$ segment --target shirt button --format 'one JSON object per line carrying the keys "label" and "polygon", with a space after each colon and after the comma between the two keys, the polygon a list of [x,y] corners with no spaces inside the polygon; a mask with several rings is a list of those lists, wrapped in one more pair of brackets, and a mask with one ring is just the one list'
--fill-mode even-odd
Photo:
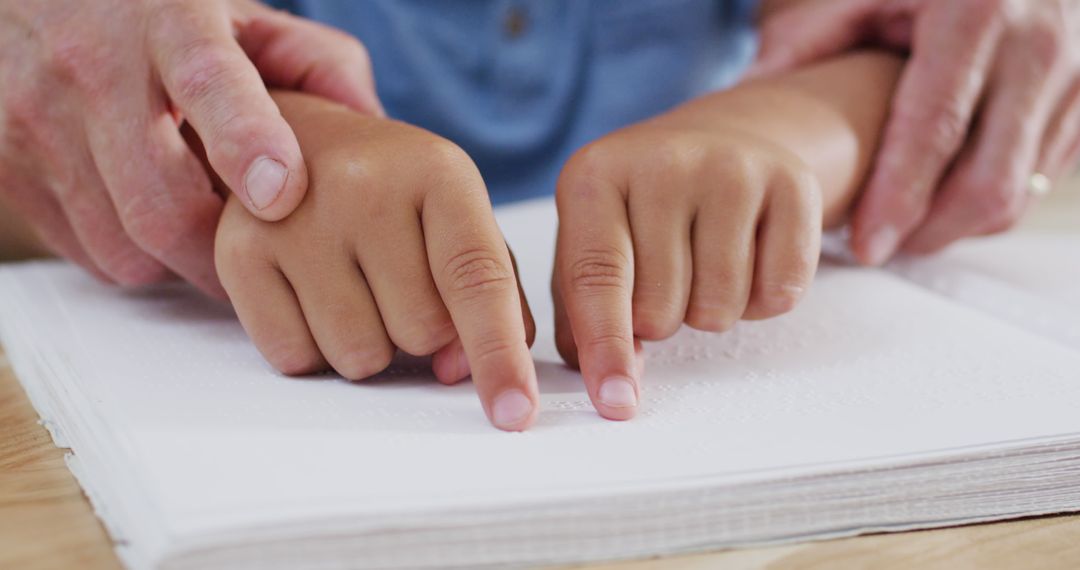
{"label": "shirt button", "polygon": [[525,33],[528,26],[528,16],[524,7],[518,6],[511,6],[506,13],[503,24],[504,33],[506,37],[513,40],[518,38]]}

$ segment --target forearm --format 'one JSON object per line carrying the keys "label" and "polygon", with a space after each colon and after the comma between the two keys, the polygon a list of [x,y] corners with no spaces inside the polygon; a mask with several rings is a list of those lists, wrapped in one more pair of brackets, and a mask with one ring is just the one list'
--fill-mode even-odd
{"label": "forearm", "polygon": [[710,125],[743,131],[749,136],[766,139],[792,152],[807,164],[815,174],[823,190],[824,204],[824,222],[827,227],[841,224],[869,170],[887,118],[890,104],[903,63],[900,58],[887,53],[866,51],[853,53],[782,75],[749,82],[729,90],[707,95],[680,107],[665,116],[665,120],[682,121],[699,129],[708,129]]}

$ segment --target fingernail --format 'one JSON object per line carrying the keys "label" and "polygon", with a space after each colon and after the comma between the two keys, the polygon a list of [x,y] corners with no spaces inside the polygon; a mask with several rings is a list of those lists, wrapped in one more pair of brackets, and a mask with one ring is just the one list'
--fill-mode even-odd
{"label": "fingernail", "polygon": [[281,193],[284,188],[289,172],[281,162],[264,156],[256,159],[249,169],[245,178],[245,190],[252,205],[258,210],[264,209],[272,204]]}
{"label": "fingernail", "polygon": [[633,384],[628,378],[622,377],[612,377],[603,381],[599,390],[599,401],[606,406],[616,408],[621,408],[636,407],[638,403],[637,395]]}
{"label": "fingernail", "polygon": [[899,244],[899,233],[896,228],[890,225],[886,225],[878,229],[870,238],[867,249],[868,259],[871,264],[876,265],[880,265],[886,262],[895,252]]}
{"label": "fingernail", "polygon": [[522,392],[516,389],[510,389],[497,396],[492,407],[492,415],[493,423],[498,427],[505,429],[511,429],[519,425],[521,421],[528,417],[532,411],[533,405],[530,399]]}

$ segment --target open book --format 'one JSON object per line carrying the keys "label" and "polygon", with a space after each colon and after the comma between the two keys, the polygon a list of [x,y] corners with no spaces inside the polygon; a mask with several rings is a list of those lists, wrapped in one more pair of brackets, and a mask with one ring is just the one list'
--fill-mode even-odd
{"label": "open book", "polygon": [[177,285],[128,294],[98,284],[77,269],[54,261],[0,268],[0,331],[9,359],[58,445],[72,449],[68,462],[111,534],[123,561],[133,568],[382,568],[507,566],[626,558],[774,541],[798,540],[1080,510],[1080,237],[1022,234],[959,245],[942,257],[875,270],[825,265],[806,300],[791,314],[717,335],[684,330],[671,340],[646,345],[646,375],[639,418],[623,423],[602,420],[592,409],[577,373],[562,365],[553,347],[547,286],[555,224],[553,204],[543,201],[503,208],[499,219],[515,252],[540,331],[535,349],[543,407],[538,424],[527,433],[503,433],[489,426],[471,385],[443,386],[432,379],[423,361],[404,357],[377,379],[352,384],[332,376],[288,378],[274,373],[251,345],[229,309]]}

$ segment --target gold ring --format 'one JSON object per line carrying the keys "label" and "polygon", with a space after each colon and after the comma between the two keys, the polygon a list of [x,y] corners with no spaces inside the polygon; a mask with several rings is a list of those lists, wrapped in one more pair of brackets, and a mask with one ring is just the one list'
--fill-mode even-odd
{"label": "gold ring", "polygon": [[1027,188],[1028,192],[1031,196],[1038,197],[1044,196],[1050,192],[1052,187],[1051,180],[1044,174],[1037,172],[1032,174],[1028,181]]}

